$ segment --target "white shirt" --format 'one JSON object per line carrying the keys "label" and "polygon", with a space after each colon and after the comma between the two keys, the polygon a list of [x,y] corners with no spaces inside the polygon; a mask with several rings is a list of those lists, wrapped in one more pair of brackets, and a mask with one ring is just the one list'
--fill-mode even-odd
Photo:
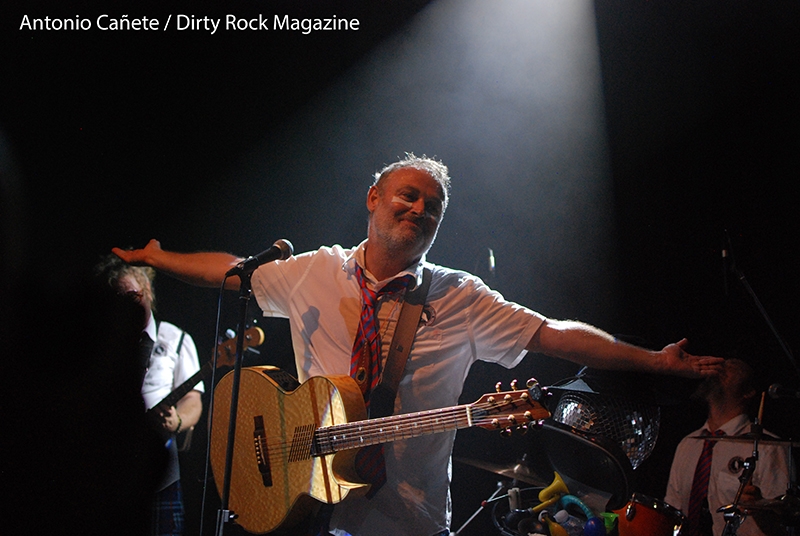
{"label": "white shirt", "polygon": [[[194,341],[188,333],[184,334],[182,343],[180,342],[183,331],[172,324],[163,321],[157,324],[151,314],[145,330],[154,343],[141,391],[146,409],[154,407],[172,392],[195,374],[199,369],[198,357]],[[168,442],[169,459],[167,467],[157,488],[161,490],[179,479],[180,473],[177,447],[174,440]],[[204,392],[203,382],[200,382],[192,388],[200,392]]]}
{"label": "white shirt", "polygon": [[[740,484],[738,478],[742,471],[742,462],[752,455],[753,445],[751,441],[729,441],[719,440],[713,450],[709,481],[708,496],[709,508],[712,514],[714,535],[721,535],[725,525],[723,514],[715,512],[719,507],[732,504]],[[678,445],[671,469],[665,501],[688,516],[689,499],[696,465],[702,451],[704,439],[694,439],[708,428],[707,424],[685,437]],[[772,499],[782,495],[786,492],[789,479],[789,447],[761,442],[759,446],[759,454],[752,483],[760,488],[764,498]],[[729,437],[749,433],[751,422],[747,415],[738,415],[719,428]],[[737,531],[737,536],[764,536],[752,518],[748,517]]]}
{"label": "white shirt", "polygon": [[[186,333],[182,342],[179,355],[177,352],[182,330],[174,325],[163,321],[157,325],[152,315],[145,330],[154,342],[150,360],[144,379],[141,392],[147,409],[152,408],[192,376],[200,369],[196,347],[192,337]],[[202,381],[192,388],[202,393],[205,389]]]}
{"label": "white shirt", "polygon": [[[508,301],[470,274],[423,262],[397,275],[413,274],[420,280],[423,265],[432,270],[432,281],[421,321],[398,389],[394,414],[401,414],[457,405],[470,366],[477,360],[495,362],[509,368],[519,363],[525,354],[525,347],[545,319],[531,310]],[[265,315],[289,318],[299,381],[318,375],[348,375],[352,350],[361,310],[361,292],[354,270],[357,263],[363,267],[365,241],[355,249],[345,249],[337,245],[294,256],[289,259],[261,266],[252,276],[253,293]],[[332,527],[354,535],[409,534],[427,536],[449,528],[451,516],[449,488],[451,473],[451,455],[455,432],[445,432],[384,444],[388,481],[372,499],[349,497],[335,508]],[[402,303],[395,294],[379,300],[377,315],[385,359]],[[367,281],[374,288],[381,288],[387,281],[378,282],[365,270]]]}

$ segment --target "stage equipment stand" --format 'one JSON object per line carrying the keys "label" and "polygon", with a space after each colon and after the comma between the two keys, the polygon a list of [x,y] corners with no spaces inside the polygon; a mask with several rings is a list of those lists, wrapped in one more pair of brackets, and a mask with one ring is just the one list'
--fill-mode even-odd
{"label": "stage equipment stand", "polygon": [[252,270],[237,273],[240,279],[239,299],[240,317],[237,332],[236,357],[233,372],[233,377],[228,434],[223,485],[221,492],[221,504],[217,517],[215,532],[216,536],[223,536],[225,525],[235,519],[235,513],[229,510],[229,502],[234,443],[235,439],[239,392],[244,348],[244,337],[248,306],[252,293],[251,276],[256,267],[254,265]]}
{"label": "stage equipment stand", "polygon": [[729,258],[729,265],[731,271],[739,281],[740,281],[767,325],[772,332],[784,353],[793,367],[799,378],[800,376],[800,368],[797,363],[790,348],[781,336],[770,318],[758,297],[750,285],[741,269],[737,265],[734,259],[731,242],[726,230],[724,240],[728,244],[723,243],[723,260]]}

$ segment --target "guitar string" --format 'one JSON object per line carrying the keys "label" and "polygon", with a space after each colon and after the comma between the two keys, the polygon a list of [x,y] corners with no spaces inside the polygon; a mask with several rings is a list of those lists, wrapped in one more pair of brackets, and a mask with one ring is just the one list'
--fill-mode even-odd
{"label": "guitar string", "polygon": [[[302,448],[302,459],[309,459],[313,457],[311,452],[315,436],[320,451],[319,455],[331,454],[339,451],[357,448],[371,444],[374,439],[382,438],[392,438],[385,441],[374,441],[380,443],[401,439],[432,433],[448,431],[453,426],[457,429],[471,426],[466,410],[472,408],[474,412],[484,410],[493,410],[497,411],[499,407],[497,403],[476,404],[414,413],[352,423],[342,423],[309,430],[308,437],[300,440]],[[294,448],[298,447],[294,435],[291,441],[267,441],[266,447],[270,461],[283,459]],[[472,426],[482,426],[493,425],[497,415],[482,415],[476,417],[473,413]],[[504,424],[513,427],[528,423],[526,419],[523,423],[499,422],[499,429],[505,428]],[[408,427],[409,421],[416,422],[418,426]],[[513,403],[504,403],[503,406],[517,406]]]}
{"label": "guitar string", "polygon": [[[389,435],[385,430],[391,430],[411,420],[417,421],[420,425],[418,429],[430,427],[437,422],[446,423],[457,422],[459,414],[464,412],[464,407],[447,411],[439,411],[435,414],[411,414],[391,420],[392,425],[387,425],[386,420],[381,423],[375,423],[368,421],[359,421],[359,424],[351,423],[344,423],[313,429],[312,436],[322,433],[323,437],[319,443],[328,446],[338,442],[349,441],[356,443],[361,443],[360,439],[364,438],[364,443],[383,435]],[[292,447],[293,441],[281,441],[268,444],[271,459],[274,453],[279,457]],[[308,440],[308,455],[311,456],[311,441]],[[466,422],[466,415],[461,418]],[[337,440],[332,435],[340,436]],[[452,418],[447,414],[453,414]]]}
{"label": "guitar string", "polygon": [[[404,425],[410,421],[422,422],[426,425],[435,425],[440,422],[446,425],[452,418],[447,415],[452,413],[457,417],[463,413],[464,427],[468,426],[466,410],[470,408],[477,410],[498,410],[498,405],[495,403],[479,404],[459,406],[452,408],[407,414],[365,421],[361,421],[361,424],[345,423],[318,428],[317,432],[329,437],[338,430],[343,435],[355,431],[358,437],[363,436],[372,438],[376,435],[383,435],[387,433],[398,433],[397,428]],[[480,416],[472,415],[474,426],[492,423],[496,417],[492,416]],[[503,403],[504,406],[517,406],[512,403]]]}

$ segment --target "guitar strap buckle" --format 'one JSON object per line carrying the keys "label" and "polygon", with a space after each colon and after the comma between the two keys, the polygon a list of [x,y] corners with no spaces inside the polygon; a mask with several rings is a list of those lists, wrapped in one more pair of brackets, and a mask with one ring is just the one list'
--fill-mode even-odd
{"label": "guitar strap buckle", "polygon": [[365,383],[367,372],[366,374],[366,369],[363,367],[358,367],[355,377],[356,382],[360,385],[362,385]]}
{"label": "guitar strap buckle", "polygon": [[363,341],[360,348],[356,372],[354,378],[359,386],[364,396],[372,383],[370,370],[372,366],[371,359],[371,349],[367,341]]}

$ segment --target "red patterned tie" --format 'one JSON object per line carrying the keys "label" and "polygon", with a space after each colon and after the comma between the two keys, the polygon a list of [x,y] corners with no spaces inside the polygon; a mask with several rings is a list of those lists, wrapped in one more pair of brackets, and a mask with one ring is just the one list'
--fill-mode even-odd
{"label": "red patterned tie", "polygon": [[[369,394],[379,384],[381,373],[381,343],[376,312],[377,300],[384,295],[405,289],[413,277],[409,275],[397,278],[389,282],[377,292],[370,289],[366,284],[362,268],[356,264],[356,277],[360,285],[362,298],[362,310],[351,356],[350,374],[359,384],[364,395],[365,405],[369,410]],[[385,465],[382,445],[378,444],[362,448],[356,456],[356,467],[359,474],[372,485],[366,496],[370,499],[386,481]]]}
{"label": "red patterned tie", "polygon": [[[685,528],[680,534],[690,536],[695,536],[700,534],[701,520],[704,504],[707,498],[709,478],[712,460],[713,449],[717,441],[707,439],[704,442],[702,451],[697,463],[694,475],[690,496],[687,520]],[[711,434],[705,431],[704,435],[710,435],[718,437],[724,435],[723,430],[718,430]]]}

